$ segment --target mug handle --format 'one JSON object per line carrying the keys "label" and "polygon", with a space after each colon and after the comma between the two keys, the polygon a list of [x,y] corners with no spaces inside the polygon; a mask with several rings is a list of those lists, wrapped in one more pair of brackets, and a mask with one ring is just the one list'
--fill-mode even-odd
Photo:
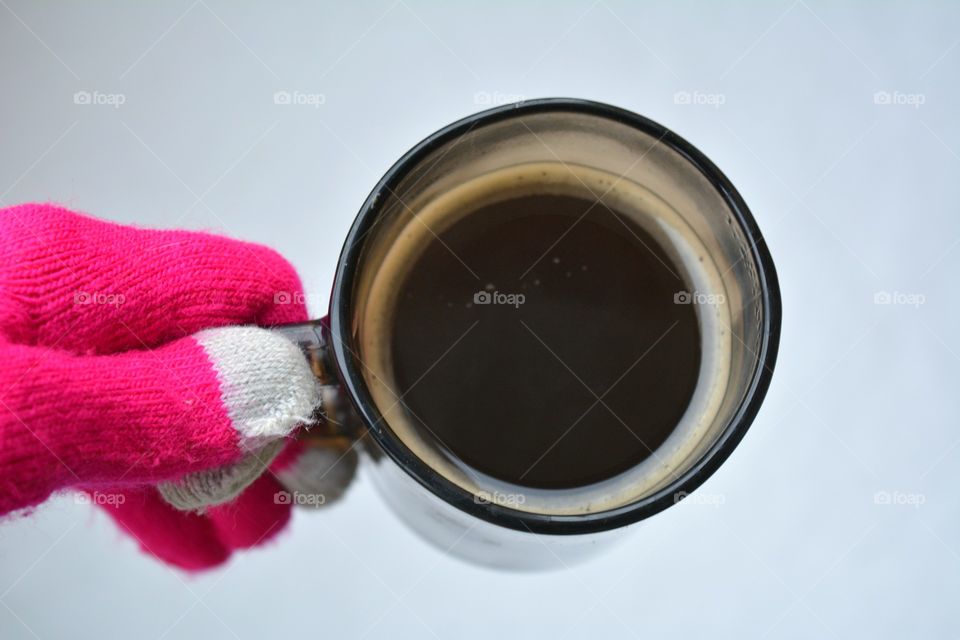
{"label": "mug handle", "polygon": [[331,337],[328,318],[299,323],[274,326],[270,329],[284,336],[296,344],[304,354],[321,386],[321,404],[313,416],[316,422],[301,431],[300,438],[311,441],[319,446],[334,446],[345,443],[350,444],[362,437],[364,428],[349,400],[343,392],[333,361],[331,347]]}

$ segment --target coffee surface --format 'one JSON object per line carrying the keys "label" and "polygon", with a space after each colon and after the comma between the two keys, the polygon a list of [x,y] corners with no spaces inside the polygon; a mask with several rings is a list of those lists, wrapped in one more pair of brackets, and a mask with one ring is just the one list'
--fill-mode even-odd
{"label": "coffee surface", "polygon": [[473,469],[515,485],[551,489],[579,487],[610,478],[645,460],[668,437],[686,409],[698,380],[701,356],[700,337],[694,305],[678,303],[676,294],[687,289],[678,269],[652,237],[627,218],[593,200],[561,195],[526,195],[481,207],[438,234],[412,263],[398,288],[391,343],[394,385],[413,424]]}

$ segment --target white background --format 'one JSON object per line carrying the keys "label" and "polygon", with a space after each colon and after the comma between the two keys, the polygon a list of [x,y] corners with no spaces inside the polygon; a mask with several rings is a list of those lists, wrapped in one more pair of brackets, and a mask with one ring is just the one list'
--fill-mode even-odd
{"label": "white background", "polygon": [[[0,522],[0,638],[529,637],[956,637],[960,632],[960,515],[956,493],[960,478],[957,269],[960,265],[960,92],[960,7],[939,3],[750,2],[721,8],[714,2],[446,3],[411,0],[359,3],[182,1],[151,8],[123,2],[51,4],[0,0],[0,192],[4,204],[51,199],[102,217],[144,225],[209,229],[275,246],[302,271],[313,314],[323,314],[337,252],[356,211],[379,176],[408,148],[441,125],[502,100],[560,95],[607,101],[653,118],[688,138],[729,174],[757,217],[778,267],[785,311],[779,364],[765,405],[741,446],[697,496],[637,527],[621,546],[594,562],[560,573],[515,575],[476,568],[443,556],[402,527],[363,477],[344,502],[322,513],[298,513],[289,530],[267,548],[235,557],[224,570],[187,578],[142,555],[102,514],[63,495],[28,517]],[[121,107],[73,104],[77,90],[124,96]],[[323,95],[323,105],[275,105],[274,91]],[[873,304],[877,293],[912,294],[924,304]],[[876,504],[877,491],[913,504]],[[890,105],[874,102],[881,90],[891,95]],[[684,90],[693,104],[674,100]]]}

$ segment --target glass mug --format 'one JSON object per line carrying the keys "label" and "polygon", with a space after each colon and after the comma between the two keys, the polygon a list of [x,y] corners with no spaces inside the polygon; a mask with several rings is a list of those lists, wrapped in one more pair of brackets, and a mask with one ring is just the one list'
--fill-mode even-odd
{"label": "glass mug", "polygon": [[[777,354],[781,317],[780,293],[773,263],[755,221],[733,184],[700,151],[668,129],[639,115],[608,105],[576,99],[540,99],[497,107],[452,123],[419,143],[389,170],[365,201],[349,233],[339,259],[327,319],[275,328],[296,342],[306,354],[324,390],[318,421],[303,437],[360,448],[369,462],[372,479],[394,512],[411,527],[443,551],[480,564],[515,569],[561,568],[609,546],[630,525],[668,508],[697,488],[727,459],[754,420],[770,382]],[[674,433],[668,464],[643,463],[599,484],[559,490],[514,488],[481,474],[471,474],[441,445],[423,434],[413,434],[389,414],[402,395],[382,392],[382,358],[370,348],[370,301],[381,294],[376,280],[395,241],[425,206],[471,180],[508,167],[542,161],[599,170],[656,196],[664,227],[696,243],[713,270],[692,283],[722,302],[696,314],[701,334],[716,338],[716,355],[704,357],[693,397]]]}

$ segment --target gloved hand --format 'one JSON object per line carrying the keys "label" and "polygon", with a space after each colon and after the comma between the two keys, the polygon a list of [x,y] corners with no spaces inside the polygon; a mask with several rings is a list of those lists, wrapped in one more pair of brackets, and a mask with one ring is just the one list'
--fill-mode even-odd
{"label": "gloved hand", "polygon": [[[140,229],[100,221],[50,205],[30,204],[0,210],[0,514],[39,504],[55,491],[73,486],[109,500],[96,500],[145,550],[163,560],[186,569],[208,568],[226,560],[233,550],[257,545],[275,536],[288,522],[291,506],[277,477],[308,485],[336,466],[329,452],[308,450],[321,464],[304,465],[303,444],[290,437],[319,404],[319,388],[303,356],[289,340],[260,327],[307,320],[298,275],[280,255],[264,247],[202,233]],[[353,472],[348,464],[332,475]]]}

